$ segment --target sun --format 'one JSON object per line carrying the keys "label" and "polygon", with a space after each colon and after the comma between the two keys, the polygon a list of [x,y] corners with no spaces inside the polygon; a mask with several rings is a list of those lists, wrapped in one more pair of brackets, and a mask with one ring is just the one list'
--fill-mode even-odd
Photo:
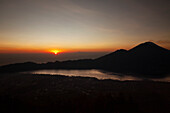
{"label": "sun", "polygon": [[51,50],[50,51],[50,52],[56,55],[60,52],[62,51],[55,49]]}

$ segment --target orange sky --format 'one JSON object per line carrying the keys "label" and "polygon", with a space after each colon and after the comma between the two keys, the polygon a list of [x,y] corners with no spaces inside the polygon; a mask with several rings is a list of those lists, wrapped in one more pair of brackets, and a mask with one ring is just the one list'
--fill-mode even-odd
{"label": "orange sky", "polygon": [[132,0],[129,1],[125,0],[102,0],[57,0],[35,0],[37,1],[29,0],[5,0],[0,3],[0,53],[47,53],[52,49],[58,49],[64,52],[101,52],[106,51],[110,52],[114,51],[118,49],[129,49],[135,46],[140,43],[147,41],[152,41],[166,48],[170,49],[170,13],[166,13],[170,11],[170,5],[168,0],[163,0],[166,2],[151,0],[148,1],[144,0],[140,1]]}

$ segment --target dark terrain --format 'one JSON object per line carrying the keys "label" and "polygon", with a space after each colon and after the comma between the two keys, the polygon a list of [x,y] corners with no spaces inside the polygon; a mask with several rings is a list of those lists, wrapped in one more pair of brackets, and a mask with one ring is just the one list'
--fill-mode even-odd
{"label": "dark terrain", "polygon": [[122,49],[96,59],[92,59],[72,60],[60,62],[59,61],[46,63],[38,64],[31,62],[13,64],[2,66],[0,68],[0,104],[2,113],[70,113],[170,113],[170,83],[166,82],[140,81],[126,81],[100,80],[93,78],[71,77],[62,76],[58,75],[54,76],[48,75],[40,75],[22,74],[18,72],[35,70],[42,69],[102,69],[122,73],[133,73],[134,76],[146,76],[155,78],[164,77],[170,73],[170,51],[155,44],[151,42],[147,42],[139,45],[129,50],[124,50]]}
{"label": "dark terrain", "polygon": [[0,99],[1,113],[170,113],[170,89],[170,83],[157,82],[145,81],[124,81],[124,82],[108,80],[98,80],[94,78],[69,77],[63,76],[38,75],[21,74],[0,74]]}

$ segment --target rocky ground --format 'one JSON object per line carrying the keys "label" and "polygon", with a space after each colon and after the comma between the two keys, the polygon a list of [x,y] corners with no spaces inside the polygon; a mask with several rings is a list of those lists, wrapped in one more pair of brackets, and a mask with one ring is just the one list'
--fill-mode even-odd
{"label": "rocky ground", "polygon": [[0,74],[0,99],[1,113],[36,113],[101,113],[162,113],[170,113],[170,83],[161,82],[143,81],[128,81],[120,82],[122,81],[104,80],[98,80],[94,78],[70,77],[62,76],[58,75],[54,76],[50,75],[41,75],[21,74],[16,74]]}

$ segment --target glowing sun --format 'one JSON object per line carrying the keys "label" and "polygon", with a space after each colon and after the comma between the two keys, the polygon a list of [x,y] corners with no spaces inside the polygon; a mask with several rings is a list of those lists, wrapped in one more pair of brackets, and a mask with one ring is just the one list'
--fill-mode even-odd
{"label": "glowing sun", "polygon": [[56,55],[60,52],[62,51],[58,50],[57,50],[53,49],[55,50],[50,50],[50,52]]}

